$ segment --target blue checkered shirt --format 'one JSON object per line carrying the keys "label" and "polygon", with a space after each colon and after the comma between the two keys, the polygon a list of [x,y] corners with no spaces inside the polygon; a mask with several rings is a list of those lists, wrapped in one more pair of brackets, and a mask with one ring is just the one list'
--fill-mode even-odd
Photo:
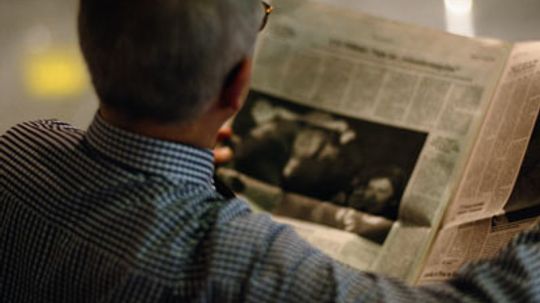
{"label": "blue checkered shirt", "polygon": [[86,133],[61,122],[53,120],[24,123],[13,128],[0,138],[0,302],[335,302],[355,302],[502,301],[540,301],[540,262],[539,243],[540,233],[537,228],[520,237],[493,261],[469,265],[454,279],[445,284],[412,289],[399,281],[369,273],[358,272],[331,259],[299,238],[291,228],[274,222],[266,215],[252,214],[243,201],[218,192],[213,183],[213,159],[211,151],[144,137],[115,128],[97,116]]}

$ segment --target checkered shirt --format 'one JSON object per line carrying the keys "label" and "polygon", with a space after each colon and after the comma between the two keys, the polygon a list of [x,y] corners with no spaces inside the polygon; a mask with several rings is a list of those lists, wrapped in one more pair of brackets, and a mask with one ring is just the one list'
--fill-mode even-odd
{"label": "checkered shirt", "polygon": [[0,137],[0,302],[289,302],[413,302],[540,301],[540,232],[536,229],[521,236],[493,261],[470,264],[454,279],[445,284],[413,288],[393,279],[354,270],[331,259],[299,238],[291,228],[274,222],[266,215],[253,214],[242,200],[218,193],[213,183],[213,159],[211,151],[145,137],[124,131],[108,124],[97,115],[86,133],[56,120],[39,121],[20,124]]}

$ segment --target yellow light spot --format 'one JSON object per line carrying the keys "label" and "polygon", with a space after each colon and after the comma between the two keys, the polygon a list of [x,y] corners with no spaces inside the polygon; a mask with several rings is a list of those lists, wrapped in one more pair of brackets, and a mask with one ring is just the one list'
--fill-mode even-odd
{"label": "yellow light spot", "polygon": [[41,52],[29,55],[25,62],[25,81],[27,89],[30,95],[37,98],[50,99],[59,99],[77,96],[81,94],[87,86],[87,78],[84,64],[78,51],[73,48],[53,48]]}

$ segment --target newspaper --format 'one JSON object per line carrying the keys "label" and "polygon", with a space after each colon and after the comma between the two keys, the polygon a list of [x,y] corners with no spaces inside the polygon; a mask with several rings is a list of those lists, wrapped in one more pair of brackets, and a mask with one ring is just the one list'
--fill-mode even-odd
{"label": "newspaper", "polygon": [[488,113],[455,198],[450,207],[443,226],[433,246],[432,252],[420,278],[420,283],[442,280],[450,277],[464,264],[470,261],[493,256],[518,233],[536,224],[540,215],[540,122],[538,115],[540,107],[540,43],[516,44],[508,63],[507,67]]}
{"label": "newspaper", "polygon": [[[503,105],[501,78],[510,56],[516,57],[519,47],[503,42],[465,38],[420,27],[337,9],[327,5],[307,0],[273,0],[276,9],[268,28],[261,35],[257,49],[254,80],[247,102],[233,123],[236,160],[227,168],[221,169],[220,174],[233,189],[252,203],[255,209],[266,211],[296,227],[301,235],[337,259],[362,269],[381,272],[413,282],[417,280],[450,201],[456,194],[472,164],[471,155],[487,118],[493,118],[497,95]],[[342,247],[354,247],[357,255]],[[512,168],[519,167],[519,159],[515,159]]]}
{"label": "newspaper", "polygon": [[381,247],[374,243],[357,236],[355,234],[324,226],[303,221],[282,217],[275,217],[276,221],[294,226],[297,232],[305,239],[318,247],[324,252],[334,257],[338,260],[353,267],[364,270],[368,270],[371,264],[378,255]]}

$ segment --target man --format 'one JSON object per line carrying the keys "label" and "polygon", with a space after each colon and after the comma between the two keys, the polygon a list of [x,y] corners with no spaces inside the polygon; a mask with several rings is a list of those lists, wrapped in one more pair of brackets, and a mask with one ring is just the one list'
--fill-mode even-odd
{"label": "man", "polygon": [[290,156],[291,152],[291,144],[299,129],[298,116],[294,113],[284,108],[273,105],[266,100],[262,99],[256,101],[252,107],[250,117],[254,124],[248,132],[242,135],[235,134],[233,139],[235,155],[234,168],[254,178],[272,185],[279,186],[282,178],[282,171]]}
{"label": "man", "polygon": [[523,236],[494,261],[472,265],[448,284],[414,289],[388,278],[355,271],[335,262],[304,242],[289,228],[272,222],[268,217],[252,214],[243,203],[224,191],[217,192],[212,181],[213,168],[211,152],[219,127],[240,108],[249,81],[253,44],[263,16],[260,2],[253,0],[81,0],[79,23],[81,45],[100,101],[100,110],[86,133],[54,120],[24,123],[12,128],[0,140],[0,302],[317,302],[382,301],[393,302],[498,300],[503,301],[539,301],[539,230]]}
{"label": "man", "polygon": [[297,133],[292,143],[290,158],[283,168],[281,185],[285,191],[297,193],[323,200],[329,200],[333,197],[349,183],[355,172],[361,169],[363,162],[363,155],[358,153],[359,147],[355,140],[356,134],[349,126],[345,120],[337,119],[326,113],[314,111],[301,116],[302,127],[298,129]]}
{"label": "man", "polygon": [[390,166],[378,169],[371,173],[366,178],[365,174],[353,178],[351,185],[347,192],[338,194],[334,198],[335,203],[348,206],[360,211],[379,216],[383,216],[391,220],[397,220],[400,201],[406,184],[406,176],[402,169],[395,166]]}

